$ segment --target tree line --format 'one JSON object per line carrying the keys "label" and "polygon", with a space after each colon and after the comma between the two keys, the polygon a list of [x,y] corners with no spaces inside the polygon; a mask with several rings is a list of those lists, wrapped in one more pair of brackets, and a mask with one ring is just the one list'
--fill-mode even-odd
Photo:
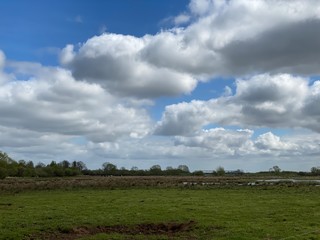
{"label": "tree line", "polygon": [[102,168],[97,170],[91,170],[87,169],[83,171],[84,176],[85,175],[106,176],[104,175],[111,176],[193,176],[191,175],[198,176],[202,176],[205,174],[201,171],[198,171],[190,172],[188,166],[184,165],[180,165],[176,168],[170,167],[165,168],[167,169],[162,169],[160,165],[154,165],[148,169],[142,170],[144,169],[139,169],[136,167],[132,167],[131,169],[127,169],[123,167],[119,168],[118,169],[116,165],[109,162],[107,162],[102,164]]}
{"label": "tree line", "polygon": [[76,176],[82,174],[83,170],[87,169],[85,164],[80,161],[75,161],[71,162],[64,160],[58,163],[53,161],[49,164],[39,163],[35,165],[32,161],[28,161],[22,160],[16,161],[10,157],[5,153],[0,151],[0,179],[7,177],[52,177],[56,176],[60,177],[67,176]]}
{"label": "tree line", "polygon": [[[130,170],[123,167],[119,168],[114,164],[109,162],[103,163],[101,168],[93,170],[87,168],[85,164],[81,161],[75,161],[69,162],[67,159],[60,162],[52,161],[48,164],[40,163],[35,164],[31,161],[21,160],[17,161],[8,156],[5,152],[0,152],[0,179],[4,179],[6,177],[59,177],[83,175],[98,176],[202,176],[206,175],[221,176],[228,175],[237,176],[245,174],[242,170],[239,169],[234,171],[226,171],[223,167],[219,166],[214,170],[209,173],[208,172],[198,171],[191,172],[187,165],[179,165],[177,168],[169,167],[162,169],[160,165],[154,165],[149,169],[143,170],[133,166]],[[257,174],[265,174],[280,175],[284,176],[290,174],[320,176],[320,167],[312,167],[310,172],[290,172],[282,171],[278,166],[274,166],[267,172],[254,173]]]}
{"label": "tree line", "polygon": [[60,162],[52,161],[48,164],[41,163],[35,164],[31,161],[20,160],[16,161],[10,157],[4,152],[0,152],[0,179],[4,179],[6,177],[53,177],[76,176],[80,175],[101,176],[161,176],[176,176],[201,175],[205,174],[201,171],[190,172],[188,166],[184,165],[179,165],[177,168],[169,167],[163,170],[160,165],[155,165],[147,170],[143,170],[133,167],[129,170],[123,167],[119,168],[115,165],[109,162],[102,163],[102,168],[94,170],[88,169],[83,161],[77,161],[69,162],[67,159]]}

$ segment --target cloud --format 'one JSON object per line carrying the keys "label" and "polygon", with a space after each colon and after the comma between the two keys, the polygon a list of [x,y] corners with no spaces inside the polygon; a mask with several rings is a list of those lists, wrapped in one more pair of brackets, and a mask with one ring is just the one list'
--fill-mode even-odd
{"label": "cloud", "polygon": [[178,95],[182,93],[190,93],[196,86],[196,80],[190,75],[171,69],[158,67],[145,62],[139,58],[139,53],[148,41],[148,37],[141,39],[131,36],[127,36],[116,34],[102,34],[104,35],[92,38],[85,43],[80,49],[78,53],[73,52],[73,47],[69,45],[62,52],[62,62],[73,70],[73,75],[78,79],[96,82],[110,91],[121,96],[134,96],[140,98],[152,98],[166,95],[171,96]]}
{"label": "cloud", "polygon": [[224,126],[234,125],[244,127],[295,128],[304,128],[312,130],[320,133],[319,122],[320,113],[318,109],[320,96],[319,85],[319,81],[316,81],[310,86],[307,79],[286,74],[268,75],[270,74],[261,74],[248,79],[238,79],[236,82],[236,91],[234,95],[225,97],[226,96],[206,101],[195,101],[181,103],[167,106],[155,130],[155,134],[166,135],[175,135],[186,136],[194,133],[200,130],[205,126],[211,124],[218,124]]}
{"label": "cloud", "polygon": [[194,100],[189,103],[185,102],[171,105],[167,106],[166,107],[161,119],[157,124],[155,130],[155,134],[160,135],[174,136],[178,135],[183,136],[187,135],[191,135],[200,130],[205,126],[211,123],[215,122],[228,125],[236,124],[236,122],[241,116],[238,106],[231,102],[226,98],[222,98],[218,99],[214,99],[207,101]]}
{"label": "cloud", "polygon": [[83,19],[81,15],[76,15],[78,16],[72,17],[67,19],[67,21],[72,22],[79,24],[83,23]]}
{"label": "cloud", "polygon": [[305,133],[307,134],[292,134],[284,137],[280,137],[270,132],[264,133],[254,138],[254,131],[247,129],[234,130],[222,128],[214,128],[212,129],[199,131],[192,136],[181,136],[175,137],[175,144],[182,149],[181,153],[187,159],[194,158],[195,153],[197,160],[192,160],[198,164],[207,164],[207,166],[212,166],[216,167],[222,164],[228,169],[250,169],[250,171],[261,171],[261,169],[267,170],[269,166],[277,165],[287,170],[291,169],[297,171],[304,169],[309,170],[313,165],[319,153],[320,139],[319,134]]}
{"label": "cloud", "polygon": [[[186,29],[186,36],[191,38],[193,37],[188,34],[202,33],[198,35],[194,35],[193,39],[198,41],[213,50],[220,49],[234,42],[253,39],[270,30],[301,23],[310,20],[319,19],[319,14],[320,8],[319,3],[315,0],[305,0],[307,1],[295,0],[291,1],[275,0],[268,1],[262,0],[254,0],[249,2],[244,0],[232,0],[206,1],[203,0],[199,1],[192,1],[190,4],[191,11],[199,15],[199,19]],[[303,29],[295,29],[299,31]]]}
{"label": "cloud", "polygon": [[282,150],[290,150],[292,151],[298,149],[298,145],[297,145],[293,143],[287,143],[280,140],[280,137],[277,136],[270,132],[267,132],[267,133],[260,135],[255,142],[255,145],[258,149],[267,151]]}
{"label": "cloud", "polygon": [[108,29],[106,25],[105,26],[104,24],[100,26],[99,30],[99,34],[103,34],[106,33],[107,29]]}
{"label": "cloud", "polygon": [[188,137],[176,137],[175,145],[182,145],[192,147],[198,147],[209,150],[215,154],[232,155],[237,155],[242,153],[248,153],[253,148],[253,144],[250,139],[254,131],[248,129],[240,130],[232,131],[234,130],[227,130],[223,128],[213,128],[215,129],[203,130],[197,133],[196,136]]}
{"label": "cloud", "polygon": [[[234,101],[238,102],[242,113],[242,123],[258,127],[274,127],[278,128],[283,127],[305,127],[302,121],[303,121],[304,116],[300,113],[306,103],[306,99],[310,97],[310,88],[307,80],[299,77],[294,77],[287,74],[280,74],[278,75],[259,75],[247,80],[239,80],[237,83],[237,92]],[[312,126],[305,126],[310,129]]]}
{"label": "cloud", "polygon": [[14,76],[11,74],[6,73],[5,71],[6,63],[7,65],[6,57],[3,51],[0,48],[0,92],[1,90],[1,86],[12,80],[14,80]]}
{"label": "cloud", "polygon": [[[197,15],[203,16],[204,15],[209,11],[214,3],[213,1],[209,0],[191,0],[189,4],[189,8],[192,14]],[[218,0],[217,3],[218,5],[220,2],[220,5],[222,1]]]}
{"label": "cloud", "polygon": [[[221,127],[202,130],[208,125],[216,123],[222,125],[256,126],[264,119],[259,115],[246,116],[244,108],[250,106],[261,111],[273,111],[274,117],[280,125],[287,113],[288,126],[302,126],[312,124],[316,127],[316,118],[319,114],[318,105],[320,90],[319,80],[310,84],[307,79],[286,74],[269,75],[265,74],[237,80],[234,94],[230,89],[221,97],[207,101],[193,101],[167,106],[162,119],[156,127],[157,134],[171,135],[175,138],[164,138],[150,135],[152,124],[144,105],[151,103],[134,98],[116,97],[97,84],[74,80],[70,71],[60,68],[45,67],[40,64],[21,62],[4,63],[11,69],[15,79],[7,79],[0,88],[0,129],[2,150],[7,152],[16,159],[22,159],[46,162],[65,159],[85,161],[89,167],[99,168],[106,158],[110,161],[128,168],[135,165],[146,168],[159,163],[163,166],[176,166],[182,163],[186,164],[192,169],[213,169],[220,164],[229,169],[238,168],[253,170],[261,170],[263,162],[267,160],[266,169],[271,166],[285,164],[288,157],[297,162],[303,156],[313,160],[319,153],[320,139],[318,134],[278,136],[270,132],[255,137],[254,130],[246,129],[233,130]],[[20,75],[30,76],[27,82],[19,80]],[[270,162],[270,157],[277,157],[277,162]],[[304,169],[314,164],[304,162]],[[253,163],[254,159],[259,159],[259,163]]]}
{"label": "cloud", "polygon": [[255,155],[256,156],[268,154],[273,155],[284,155],[288,154],[288,151],[292,151],[293,156],[295,151],[305,152],[302,148],[290,139],[286,141],[282,141],[279,137],[270,132],[260,135],[254,141],[253,135],[254,131],[247,129],[232,130],[223,128],[214,128],[212,129],[199,131],[192,136],[179,136],[175,138],[175,144],[193,148],[198,148],[209,152],[215,156],[251,156]]}
{"label": "cloud", "polygon": [[5,81],[6,83],[6,78],[3,72],[3,70],[5,63],[5,57],[4,53],[0,50],[0,87]]}
{"label": "cloud", "polygon": [[81,16],[79,15],[77,15],[74,19],[75,22],[79,23],[83,23],[83,20]]}
{"label": "cloud", "polygon": [[320,20],[308,20],[301,22],[288,24],[284,26],[274,28],[263,33],[252,39],[240,41],[234,41],[217,51],[223,56],[227,69],[225,69],[226,74],[230,74],[241,75],[249,73],[262,72],[269,72],[273,73],[280,72],[292,73],[306,75],[310,75],[319,74],[319,69],[318,67],[320,63],[318,58],[320,46],[320,34],[314,30],[320,27]]}
{"label": "cloud", "polygon": [[[304,155],[313,160],[319,155],[320,110],[320,81],[309,81],[308,76],[319,74],[320,35],[316,30],[320,25],[320,5],[318,0],[251,0],[191,0],[187,11],[169,19],[177,24],[171,29],[164,29],[153,35],[135,36],[107,33],[93,37],[78,45],[66,45],[60,56],[61,67],[49,68],[37,63],[8,61],[0,50],[0,144],[7,150],[15,152],[16,156],[50,160],[59,154],[67,158],[88,159],[97,159],[97,163],[108,158],[129,163],[132,159],[154,159],[168,163],[185,160],[199,168],[206,168],[208,163],[215,164],[221,159],[220,165],[229,164],[232,168],[236,164],[248,166],[247,159],[258,164],[265,159],[269,167],[271,157],[277,156],[284,163],[286,158],[293,158],[297,165]],[[204,82],[226,77],[236,78],[235,90],[227,85],[221,96],[207,101],[194,100],[166,106],[161,119],[156,124],[151,120],[146,107],[153,103],[154,99],[164,96],[176,96],[192,93],[199,81]],[[299,135],[278,136],[271,131],[278,128],[302,129],[309,134]],[[259,136],[255,130],[261,127],[272,128]],[[82,23],[81,15],[72,20]],[[156,135],[173,136],[165,138]]]}
{"label": "cloud", "polygon": [[70,62],[74,60],[75,56],[74,50],[74,46],[70,44],[68,45],[63,49],[62,50],[60,56],[60,62],[63,64],[61,65],[66,65]]}
{"label": "cloud", "polygon": [[191,17],[189,15],[185,14],[184,15],[183,13],[179,15],[174,18],[174,24],[178,26],[184,24],[188,23],[189,22]]}
{"label": "cloud", "polygon": [[52,145],[60,143],[66,141],[67,137],[65,136],[53,133],[46,133],[44,134],[40,132],[25,129],[21,128],[8,127],[0,126],[1,137],[0,140],[0,145],[4,148],[29,148],[42,146],[46,148],[48,145]]}
{"label": "cloud", "polygon": [[297,0],[290,1],[276,0],[269,1],[263,0],[254,0],[249,2],[244,0],[221,0],[217,1],[203,0],[192,0],[189,5],[189,12],[178,15],[175,19],[177,23],[185,23],[192,19],[189,25],[183,28],[175,28],[164,30],[154,35],[146,35],[142,37],[107,33],[91,38],[76,51],[70,44],[62,51],[61,62],[70,69],[76,79],[94,82],[121,96],[132,96],[140,98],[155,98],[163,96],[173,96],[190,93],[196,86],[198,81],[206,81],[219,76],[232,76],[243,77],[268,72],[272,73],[311,74],[319,74],[318,62],[320,35],[314,29],[319,28],[320,4],[314,0],[301,1]]}
{"label": "cloud", "polygon": [[4,66],[5,62],[5,57],[4,53],[0,50],[0,70],[2,70]]}
{"label": "cloud", "polygon": [[69,71],[59,68],[48,68],[36,65],[21,63],[16,63],[17,71],[23,72],[31,74],[30,69],[35,75],[27,81],[11,81],[3,85],[0,89],[0,125],[7,128],[15,128],[37,132],[43,134],[57,134],[69,136],[84,136],[89,140],[93,142],[102,142],[115,141],[122,137],[142,137],[149,133],[150,125],[150,120],[146,111],[136,103],[133,105],[125,99],[117,99],[96,84],[90,84],[85,82],[75,81]]}
{"label": "cloud", "polygon": [[[250,76],[264,72],[279,73],[286,72],[296,74],[315,74],[319,73],[317,66],[319,65],[318,61],[320,36],[314,29],[318,28],[320,12],[319,3],[313,0],[307,1],[265,1],[261,0],[247,1],[191,1],[190,5],[191,13],[197,17],[194,22],[185,28],[168,31],[162,31],[153,37],[143,51],[144,59],[157,66],[176,69],[194,76],[199,80],[222,76]],[[170,55],[164,54],[168,52],[172,53]]]}

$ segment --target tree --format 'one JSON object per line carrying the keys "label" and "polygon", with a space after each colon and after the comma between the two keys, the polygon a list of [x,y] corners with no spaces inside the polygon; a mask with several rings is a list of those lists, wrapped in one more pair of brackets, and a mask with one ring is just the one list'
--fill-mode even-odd
{"label": "tree", "polygon": [[31,161],[29,161],[26,163],[26,167],[32,169],[34,168],[34,163]]}
{"label": "tree", "polygon": [[159,165],[152,165],[154,166],[150,167],[150,170],[155,170],[159,171],[160,170],[161,172],[161,166]]}
{"label": "tree", "polygon": [[216,173],[218,176],[222,176],[225,175],[225,169],[221,166],[219,166],[218,168],[217,166]]}
{"label": "tree", "polygon": [[37,168],[45,168],[46,166],[44,163],[40,162],[36,164],[38,165],[34,166]]}
{"label": "tree", "polygon": [[275,173],[276,174],[280,174],[281,170],[279,166],[275,165],[277,166],[273,166],[273,167],[269,169],[269,171]]}
{"label": "tree", "polygon": [[6,178],[7,174],[7,170],[5,168],[1,167],[0,168],[0,179],[2,179]]}
{"label": "tree", "polygon": [[159,165],[153,165],[150,169],[149,171],[151,175],[162,175],[162,173],[161,166]]}
{"label": "tree", "polygon": [[320,175],[320,167],[312,167],[311,170],[310,169],[312,175]]}
{"label": "tree", "polygon": [[76,168],[80,170],[80,171],[87,170],[86,164],[81,161],[73,161],[71,165],[73,167],[71,168]]}
{"label": "tree", "polygon": [[115,174],[117,170],[117,166],[109,162],[104,162],[102,166],[105,173],[108,174]]}
{"label": "tree", "polygon": [[54,161],[50,161],[52,162],[48,165],[51,167],[56,167],[57,165],[58,164]]}
{"label": "tree", "polygon": [[2,162],[4,164],[12,164],[17,162],[15,161],[11,158],[9,157],[7,153],[0,151],[0,163]]}
{"label": "tree", "polygon": [[59,163],[59,165],[66,169],[67,168],[68,168],[72,165],[68,162],[70,161],[64,160],[63,161]]}
{"label": "tree", "polygon": [[138,171],[139,170],[138,167],[134,166],[131,168],[131,171]]}
{"label": "tree", "polygon": [[188,166],[186,165],[179,165],[178,168],[180,170],[184,172],[190,173],[188,172],[190,172]]}
{"label": "tree", "polygon": [[19,160],[18,162],[19,166],[24,167],[26,166],[26,161],[24,160]]}

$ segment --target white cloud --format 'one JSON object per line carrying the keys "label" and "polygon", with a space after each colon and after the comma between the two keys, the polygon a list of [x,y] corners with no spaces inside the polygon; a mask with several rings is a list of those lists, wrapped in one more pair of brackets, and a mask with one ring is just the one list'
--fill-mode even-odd
{"label": "white cloud", "polygon": [[178,26],[184,24],[185,24],[189,22],[191,17],[188,15],[183,13],[179,15],[174,18],[174,24]]}
{"label": "white cloud", "polygon": [[158,67],[150,64],[139,57],[141,50],[149,40],[148,36],[142,39],[131,36],[118,35],[114,34],[104,34],[100,36],[91,38],[81,47],[78,53],[73,52],[73,46],[67,46],[62,52],[61,58],[63,63],[70,67],[73,71],[74,76],[78,79],[84,79],[98,83],[110,91],[121,96],[133,96],[141,98],[151,98],[166,95],[172,96],[184,93],[190,93],[196,86],[196,81],[191,75],[167,68]]}
{"label": "white cloud", "polygon": [[217,128],[213,129],[205,130],[199,132],[199,133],[192,137],[176,137],[175,145],[182,145],[192,147],[198,147],[212,151],[214,154],[231,155],[237,155],[247,153],[253,150],[253,145],[250,139],[252,137],[253,131],[248,129],[242,130],[233,131],[231,130],[227,130],[223,128]]}
{"label": "white cloud", "polygon": [[[199,15],[204,15],[210,11],[210,9],[214,3],[213,1],[209,0],[191,0],[189,4],[189,7],[192,14]],[[218,0],[217,3],[217,4],[221,4],[222,1]]]}
{"label": "white cloud", "polygon": [[[60,161],[64,159],[84,161],[89,167],[99,168],[106,159],[120,166],[146,168],[159,163],[163,166],[177,166],[182,163],[186,164],[192,169],[213,169],[220,164],[229,169],[239,168],[254,171],[275,165],[286,166],[287,158],[292,158],[291,163],[299,164],[301,156],[312,159],[319,154],[320,139],[318,134],[300,135],[281,137],[271,133],[262,134],[255,139],[253,130],[230,130],[223,128],[202,130],[203,126],[216,122],[222,125],[240,124],[247,119],[243,116],[242,107],[251,103],[253,107],[269,100],[280,106],[291,106],[294,111],[305,109],[305,103],[316,113],[318,105],[312,106],[313,99],[318,99],[320,83],[316,82],[309,87],[307,80],[287,75],[262,75],[247,79],[238,79],[236,92],[232,95],[206,101],[195,101],[168,106],[163,119],[157,130],[167,131],[166,135],[181,135],[173,139],[150,136],[143,137],[150,131],[151,122],[143,106],[151,103],[134,99],[116,98],[98,85],[74,80],[70,72],[60,68],[47,68],[37,64],[12,62],[10,67],[22,74],[35,74],[27,81],[9,81],[0,88],[0,112],[0,146],[16,159],[23,159],[49,163],[52,160]],[[309,170],[313,162],[304,162],[303,169]],[[269,161],[276,156],[276,162]],[[295,101],[300,104],[295,109]],[[307,122],[309,116],[304,116]],[[261,95],[255,93],[260,91]]]}
{"label": "white cloud", "polygon": [[11,128],[17,128],[36,132],[44,134],[52,133],[70,136],[84,136],[89,140],[95,142],[100,142],[115,141],[119,138],[128,136],[141,137],[149,133],[150,121],[146,111],[135,103],[135,106],[131,106],[131,102],[124,99],[118,99],[112,96],[98,85],[74,80],[69,71],[59,68],[46,68],[39,66],[38,67],[19,63],[20,71],[25,71],[34,70],[34,76],[27,81],[12,81],[7,83],[0,88],[0,125]]}
{"label": "white cloud", "polygon": [[2,70],[4,66],[5,62],[5,56],[3,52],[3,51],[0,50],[0,70]]}
{"label": "white cloud", "polygon": [[[293,158],[297,165],[304,155],[313,160],[319,155],[320,109],[320,81],[309,82],[307,76],[319,74],[320,34],[316,30],[320,25],[320,3],[316,0],[251,0],[191,0],[189,10],[171,19],[179,27],[161,31],[154,35],[136,36],[107,33],[91,38],[86,42],[77,46],[67,45],[61,52],[60,61],[64,67],[48,68],[36,63],[8,61],[0,50],[0,144],[6,149],[15,153],[17,157],[24,156],[49,160],[58,155],[79,159],[120,160],[132,166],[132,159],[154,159],[165,162],[186,160],[195,166],[210,164],[224,165],[219,159],[234,167],[236,157],[240,166],[249,166],[247,159],[265,160],[271,167],[270,157],[277,156],[284,165],[286,157]],[[206,101],[195,100],[166,106],[162,119],[153,127],[156,135],[174,136],[174,139],[148,135],[153,125],[145,105],[150,106],[157,97],[190,94],[196,88],[198,81],[207,81],[220,76],[236,77],[235,92],[228,86],[220,97]],[[272,128],[307,129],[314,132],[307,135],[278,136],[272,132]],[[270,132],[255,136],[253,131],[259,127],[271,128]],[[254,130],[229,130],[227,126],[241,128]],[[203,130],[211,125],[227,127]],[[83,22],[80,15],[72,21]],[[11,68],[8,74],[6,67]]]}
{"label": "white cloud", "polygon": [[100,25],[99,34],[102,34],[106,33],[107,29],[108,29],[106,25],[103,24],[101,27]]}
{"label": "white cloud", "polygon": [[282,150],[295,150],[299,147],[295,144],[291,143],[286,143],[280,140],[280,137],[277,136],[270,132],[267,132],[267,133],[260,135],[255,142],[255,146],[260,149],[263,150],[267,151]]}
{"label": "white cloud", "polygon": [[60,58],[60,62],[64,65],[68,64],[69,62],[73,61],[74,57],[75,57],[74,50],[74,46],[69,44],[70,45],[68,45],[61,51]]}
{"label": "white cloud", "polygon": [[3,70],[5,63],[5,57],[4,53],[0,50],[0,86],[7,81],[5,74],[4,75]]}
{"label": "white cloud", "polygon": [[[320,6],[318,2],[313,0],[305,1],[283,1],[279,0],[267,1],[260,0],[248,1],[205,1],[194,1],[190,3],[191,12],[199,16],[194,23],[183,29],[174,29],[170,31],[163,31],[152,37],[142,52],[145,60],[157,66],[177,69],[183,72],[191,74],[199,79],[221,76],[242,76],[268,72],[278,73],[287,72],[298,74],[318,74],[318,54],[320,35],[315,30],[320,24]],[[172,54],[167,55],[168,51]]]}
{"label": "white cloud", "polygon": [[272,75],[264,74],[255,76],[249,79],[240,79],[236,81],[236,92],[233,96],[223,97],[206,101],[195,101],[181,103],[167,106],[161,120],[158,123],[154,133],[164,135],[189,135],[200,130],[205,126],[209,124],[217,124],[225,126],[231,125],[235,125],[243,127],[296,128],[306,128],[320,133],[319,122],[320,113],[319,110],[319,82],[317,81],[311,86],[308,85],[308,80],[303,78],[284,74]]}
{"label": "white cloud", "polygon": [[191,135],[200,130],[205,126],[209,124],[214,122],[222,124],[230,125],[238,123],[238,120],[241,116],[240,109],[233,103],[228,100],[228,98],[223,98],[218,99],[214,99],[207,101],[198,101],[194,100],[189,103],[185,102],[167,106],[163,115],[161,121],[158,122],[155,130],[155,134],[164,135],[178,135],[182,136],[187,135]]}
{"label": "white cloud", "polygon": [[227,97],[232,95],[233,94],[232,90],[229,86],[225,86],[223,96]]}
{"label": "white cloud", "polygon": [[199,20],[186,29],[186,36],[190,33],[203,33],[206,35],[197,35],[199,41],[204,40],[208,47],[212,47],[212,49],[219,49],[233,42],[252,39],[262,33],[277,27],[310,19],[318,19],[320,15],[319,3],[314,0],[301,1],[301,0],[286,1],[280,0],[273,0],[269,1],[263,0],[254,0],[250,1],[242,0],[229,0],[209,1],[201,0],[199,1],[192,1],[190,4],[191,11],[200,16]]}
{"label": "white cloud", "polygon": [[196,132],[193,136],[177,136],[175,139],[175,145],[195,149],[205,152],[203,154],[199,154],[199,156],[209,155],[213,158],[223,158],[228,159],[235,157],[239,158],[246,157],[252,158],[253,157],[262,158],[267,156],[272,157],[276,156],[279,157],[284,158],[288,157],[297,158],[297,156],[302,156],[309,158],[319,153],[320,139],[319,135],[309,133],[301,135],[297,134],[289,135],[281,138],[273,133],[269,132],[260,135],[254,138],[254,131],[247,129],[233,130],[222,128],[213,128],[215,129],[204,130]]}
{"label": "white cloud", "polygon": [[6,56],[5,55],[1,49],[0,50],[0,92],[1,90],[1,86],[6,83],[15,79],[14,75],[13,74],[9,74],[5,72],[5,67],[7,64]]}
{"label": "white cloud", "polygon": [[171,96],[190,93],[196,86],[198,81],[208,80],[213,77],[224,76],[250,76],[264,72],[279,73],[286,72],[296,74],[319,74],[319,64],[320,34],[314,30],[320,26],[320,5],[318,1],[312,0],[301,1],[265,0],[221,0],[217,1],[203,0],[192,0],[189,5],[190,13],[183,13],[174,18],[177,22],[184,23],[192,17],[194,21],[184,28],[175,28],[162,31],[154,35],[146,35],[142,37],[106,33],[100,36],[95,36],[82,45],[77,52],[69,44],[62,52],[61,62],[71,69],[76,79],[91,81],[98,83],[105,88],[122,96],[133,96],[141,98],[153,98],[163,96]]}

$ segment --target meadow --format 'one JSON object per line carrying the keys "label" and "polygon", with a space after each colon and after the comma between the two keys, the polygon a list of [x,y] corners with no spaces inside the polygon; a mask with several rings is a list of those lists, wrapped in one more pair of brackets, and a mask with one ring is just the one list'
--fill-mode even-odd
{"label": "meadow", "polygon": [[8,179],[0,181],[0,239],[113,239],[240,239],[275,239],[279,240],[292,239],[320,239],[320,203],[319,199],[320,187],[306,184],[284,184],[253,186],[249,186],[245,183],[252,180],[237,178],[167,178],[163,177],[133,178],[110,177],[106,178],[18,179]]}

